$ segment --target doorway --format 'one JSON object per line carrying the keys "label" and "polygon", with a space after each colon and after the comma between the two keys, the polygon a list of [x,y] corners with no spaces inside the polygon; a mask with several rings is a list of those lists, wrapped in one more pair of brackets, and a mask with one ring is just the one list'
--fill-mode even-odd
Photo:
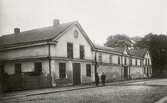
{"label": "doorway", "polygon": [[73,63],[73,85],[80,85],[81,83],[81,78],[80,67],[80,63]]}

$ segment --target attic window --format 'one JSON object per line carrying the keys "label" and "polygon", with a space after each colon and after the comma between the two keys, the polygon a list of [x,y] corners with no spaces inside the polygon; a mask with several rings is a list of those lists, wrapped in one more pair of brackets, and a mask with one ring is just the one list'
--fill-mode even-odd
{"label": "attic window", "polygon": [[78,31],[76,30],[74,30],[74,38],[78,38]]}

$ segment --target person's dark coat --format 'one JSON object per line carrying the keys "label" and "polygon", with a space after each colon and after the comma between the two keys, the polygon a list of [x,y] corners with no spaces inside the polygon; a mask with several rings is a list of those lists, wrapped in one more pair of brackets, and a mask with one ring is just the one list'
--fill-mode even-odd
{"label": "person's dark coat", "polygon": [[107,76],[103,73],[101,76],[102,85],[105,85],[106,77]]}
{"label": "person's dark coat", "polygon": [[97,86],[99,83],[99,77],[97,72],[95,76],[95,82]]}

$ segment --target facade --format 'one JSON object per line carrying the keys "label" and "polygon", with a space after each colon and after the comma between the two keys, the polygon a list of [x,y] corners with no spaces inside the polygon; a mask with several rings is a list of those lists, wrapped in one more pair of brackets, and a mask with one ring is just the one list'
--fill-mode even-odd
{"label": "facade", "polygon": [[[53,26],[42,28],[21,32],[19,28],[15,28],[13,34],[5,35],[0,38],[0,70],[1,68],[0,76],[2,84],[1,89],[3,87],[4,90],[20,90],[41,88],[62,86],[67,85],[73,85],[88,84],[94,82],[95,78],[95,68],[97,63],[97,72],[99,73],[99,77],[102,72],[106,73],[107,81],[133,79],[139,78],[150,77],[151,75],[151,59],[148,51],[143,57],[135,55],[131,55],[131,52],[123,48],[113,48],[97,46],[93,44],[86,33],[81,26],[77,21],[68,23],[60,24],[58,20],[54,20]],[[137,59],[137,65],[135,63]],[[140,76],[137,75],[139,72]],[[144,76],[142,75],[147,74]]]}
{"label": "facade", "polygon": [[140,49],[136,50],[136,49],[116,48],[107,47],[101,46],[96,45],[95,48],[97,49],[95,49],[97,61],[98,66],[97,70],[100,76],[101,75],[103,71],[106,75],[106,80],[110,82],[111,81],[122,80],[135,79],[148,78],[152,76],[151,59],[150,55],[148,51],[149,50]]}

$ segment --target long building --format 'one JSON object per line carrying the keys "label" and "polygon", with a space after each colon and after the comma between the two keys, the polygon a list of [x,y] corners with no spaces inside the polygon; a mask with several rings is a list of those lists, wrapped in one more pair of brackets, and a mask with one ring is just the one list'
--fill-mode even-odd
{"label": "long building", "polygon": [[19,27],[14,29],[14,33],[5,35],[0,37],[0,71],[1,86],[5,90],[18,90],[33,89],[42,88],[63,86],[70,85],[76,85],[93,83],[95,79],[95,71],[97,70],[99,77],[103,71],[107,77],[107,81],[120,80],[134,79],[141,78],[146,78],[151,77],[152,73],[151,66],[151,58],[148,50],[140,50],[139,54],[134,50],[130,50],[122,48],[111,48],[102,46],[98,46],[92,43],[88,36],[81,26],[77,21],[66,23],[62,23],[55,19],[52,26],[25,31],[21,32]]}

